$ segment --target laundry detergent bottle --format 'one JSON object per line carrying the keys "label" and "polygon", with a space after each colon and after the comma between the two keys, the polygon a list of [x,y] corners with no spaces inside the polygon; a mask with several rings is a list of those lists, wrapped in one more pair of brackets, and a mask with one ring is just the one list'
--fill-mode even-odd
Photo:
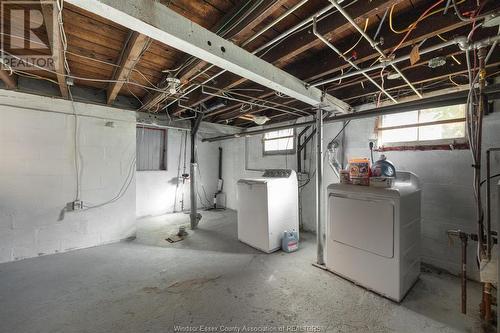
{"label": "laundry detergent bottle", "polygon": [[297,231],[293,230],[291,231],[284,231],[282,241],[282,249],[283,251],[288,253],[297,251],[298,249],[299,236]]}

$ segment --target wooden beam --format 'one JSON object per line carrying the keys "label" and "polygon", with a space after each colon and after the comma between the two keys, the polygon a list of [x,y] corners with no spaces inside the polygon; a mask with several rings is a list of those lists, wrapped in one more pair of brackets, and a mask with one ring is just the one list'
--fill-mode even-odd
{"label": "wooden beam", "polygon": [[321,90],[313,87],[307,87],[305,83],[280,69],[202,27],[154,0],[144,0],[140,2],[135,2],[119,0],[65,0],[70,4],[124,26],[210,63],[272,89],[313,106],[319,106],[336,111],[345,112],[350,109],[347,104],[329,95],[324,95]]}
{"label": "wooden beam", "polygon": [[10,72],[6,70],[0,69],[0,78],[4,83],[7,89],[15,89],[17,86],[17,76],[14,74],[10,75]]}
{"label": "wooden beam", "polygon": [[107,104],[113,104],[117,96],[124,84],[131,74],[136,64],[139,60],[150,39],[146,36],[137,32],[133,32],[127,43],[124,47],[124,51],[119,63],[119,66],[112,79],[114,82],[110,83],[107,90]]}
{"label": "wooden beam", "polygon": [[[261,58],[280,68],[284,66],[292,58],[311,48],[321,44],[321,43],[311,31],[307,29],[283,43],[278,44]],[[382,14],[393,5],[403,2],[404,0],[373,0],[369,2],[363,1],[359,1],[348,7],[349,11],[357,23],[362,24],[367,17],[371,17],[378,14]],[[327,38],[331,38],[335,35],[346,31],[352,29],[350,23],[336,15],[331,15],[318,23],[318,31]],[[217,78],[218,84],[211,85],[221,90],[225,90],[230,89],[246,81],[245,79],[234,75],[231,73],[225,73]],[[211,98],[211,96],[203,95],[200,89],[198,89],[188,96],[189,100],[183,103],[192,107]],[[183,111],[176,107],[173,111],[174,115],[178,114]],[[314,63],[310,61],[308,67],[318,67],[310,65]]]}
{"label": "wooden beam", "polygon": [[[166,94],[159,92],[155,92],[152,94],[147,94],[144,98],[141,110],[149,110],[154,112],[158,105],[164,101]],[[181,71],[178,76],[181,83],[185,83],[191,76],[196,74],[200,70],[208,63],[199,59],[195,59],[191,65]],[[256,21],[259,16],[249,15],[249,17],[241,22],[238,26],[233,29],[238,35],[238,31],[243,34],[248,29],[252,29]],[[231,19],[240,12],[241,8],[239,7],[235,7],[225,15],[214,27],[209,29],[213,32],[223,28],[227,21]],[[188,61],[193,58],[191,55],[187,54],[181,58],[173,68],[178,68],[183,65]],[[162,80],[160,80],[159,87],[165,84],[168,74],[163,76]],[[251,5],[247,8],[253,8]],[[258,8],[255,12],[259,12]]]}
{"label": "wooden beam", "polygon": [[46,2],[41,4],[44,21],[49,41],[52,51],[52,58],[54,62],[54,71],[57,72],[57,79],[62,97],[67,98],[69,97],[69,90],[66,81],[66,71],[64,65],[64,50],[60,30],[58,24],[58,13],[53,4],[52,5]]}
{"label": "wooden beam", "polygon": [[[351,66],[338,56],[329,48],[325,48],[314,55],[305,59],[287,65],[284,69],[291,74],[298,77],[307,82],[313,82],[326,76],[336,73],[340,74],[341,70],[347,69]],[[412,37],[402,44],[400,50],[409,53],[402,48],[409,47],[426,39],[432,38],[438,34],[444,34],[463,27],[469,24],[461,21],[452,14],[445,15],[447,16],[437,15],[431,16],[421,23],[416,28],[412,33]],[[379,54],[372,49],[368,44],[361,44],[356,50],[356,54],[357,58],[354,62],[362,67],[367,67],[370,63],[364,66],[363,63],[372,62],[379,57]],[[384,37],[383,49],[387,52],[398,44],[403,36],[395,34],[387,27],[382,30],[380,35]],[[352,37],[349,36],[336,43],[336,47],[342,50],[349,49],[352,45]],[[209,114],[210,116],[228,112],[237,108],[242,104],[233,104]],[[413,10],[411,15],[406,16],[408,22],[414,21],[421,13],[423,9],[419,9]],[[268,92],[257,97],[262,98],[266,98],[273,95],[275,92]],[[368,34],[373,36],[377,27],[368,30]]]}
{"label": "wooden beam", "polygon": [[[259,6],[245,19],[235,27],[230,30],[227,36],[224,36],[224,38],[231,40],[237,45],[239,45],[252,35],[252,30],[258,25],[284,5],[289,0],[278,0],[274,2],[263,1],[262,6]],[[209,64],[205,61],[197,59],[194,63],[181,71],[179,75],[179,79],[183,84],[188,82],[190,78],[200,72],[203,68]],[[156,91],[152,96],[148,96],[146,100],[143,103],[142,109],[146,109],[153,110],[157,105],[163,101],[164,94]],[[234,9],[227,13],[221,21],[211,30],[217,30],[231,18],[239,12],[240,8],[236,7]],[[188,55],[189,56],[183,58],[174,68],[176,68],[184,63],[192,57]]]}
{"label": "wooden beam", "polygon": [[[228,34],[224,38],[232,41],[237,45],[242,44],[252,34],[252,30],[265,20],[269,16],[276,12],[280,8],[290,0],[278,0],[274,2],[269,2],[265,1],[262,8],[258,8],[246,19],[238,25],[230,30]],[[181,72],[180,78],[181,82],[188,81],[190,77],[194,75],[207,65],[207,62],[203,61],[198,61],[192,66]]]}
{"label": "wooden beam", "polygon": [[272,15],[283,6],[289,2],[289,0],[276,0],[274,1],[264,1],[263,7],[256,10],[254,14],[249,19],[245,20],[239,25],[233,29],[238,33],[233,33],[231,39],[234,43],[239,44],[243,43],[246,40],[252,36],[252,30],[265,21],[268,17]]}
{"label": "wooden beam", "polygon": [[[464,63],[461,65],[453,65],[451,64],[432,69],[427,66],[418,66],[405,71],[408,75],[414,81],[416,85],[425,83],[441,79],[448,79],[450,75],[453,76],[467,73],[467,69]],[[361,91],[352,89],[343,89],[336,92],[336,96],[340,96],[344,99],[351,101],[363,97],[367,97],[371,95],[377,94],[377,90],[373,89],[371,87]],[[405,85],[401,83],[401,80],[392,80],[387,82],[386,87],[387,90],[392,91],[405,88]],[[499,60],[495,62],[491,61],[487,66],[488,71],[496,71],[500,64]],[[500,50],[495,50],[491,58],[493,60],[500,59]]]}

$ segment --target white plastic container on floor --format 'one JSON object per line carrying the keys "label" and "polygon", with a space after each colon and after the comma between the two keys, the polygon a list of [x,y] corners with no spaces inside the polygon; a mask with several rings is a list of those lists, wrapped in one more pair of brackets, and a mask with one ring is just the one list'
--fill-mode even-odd
{"label": "white plastic container on floor", "polygon": [[286,231],[283,233],[282,244],[282,250],[285,252],[289,253],[294,252],[298,250],[299,242],[298,232],[294,230],[292,231]]}
{"label": "white plastic container on floor", "polygon": [[267,253],[281,249],[283,232],[287,230],[298,230],[298,192],[297,175],[293,170],[277,169],[275,170],[266,170],[262,177],[253,179],[240,179],[237,184],[238,192],[238,239],[242,242]]}

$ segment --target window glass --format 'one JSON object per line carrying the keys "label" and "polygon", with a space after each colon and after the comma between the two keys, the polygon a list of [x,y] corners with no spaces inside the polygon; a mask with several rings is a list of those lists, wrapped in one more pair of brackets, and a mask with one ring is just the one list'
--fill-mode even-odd
{"label": "window glass", "polygon": [[295,147],[295,134],[294,129],[284,129],[286,130],[281,130],[270,132],[264,134],[263,142],[264,146],[264,154],[267,153],[273,154],[280,153],[290,153],[294,151]]}
{"label": "window glass", "polygon": [[166,154],[165,150],[166,144],[166,130],[164,129],[137,127],[136,132],[136,164],[138,172],[139,171],[166,170],[165,158]]}
{"label": "window glass", "polygon": [[409,144],[424,141],[428,143],[434,140],[456,139],[465,138],[466,133],[465,120],[466,109],[465,105],[455,105],[430,109],[413,111],[397,114],[385,115],[381,117],[378,132],[379,145],[383,145],[386,143],[402,143]]}

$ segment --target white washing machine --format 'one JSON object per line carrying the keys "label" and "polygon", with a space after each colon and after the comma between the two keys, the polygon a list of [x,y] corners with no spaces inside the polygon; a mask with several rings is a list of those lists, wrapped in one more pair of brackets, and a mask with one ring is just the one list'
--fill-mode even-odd
{"label": "white washing machine", "polygon": [[345,184],[333,184],[328,187],[328,213],[326,231],[326,269],[357,284],[380,294],[395,301],[400,302],[417,280],[420,272],[420,248],[421,190],[417,176],[411,173],[398,171],[394,187],[389,189]]}
{"label": "white washing machine", "polygon": [[298,230],[299,226],[298,217],[298,187],[297,176],[295,171],[287,169],[270,169],[265,171],[262,177],[249,179],[241,179],[237,182],[238,218],[238,239],[242,242],[267,253],[270,253],[281,248],[281,240],[284,231]]}

